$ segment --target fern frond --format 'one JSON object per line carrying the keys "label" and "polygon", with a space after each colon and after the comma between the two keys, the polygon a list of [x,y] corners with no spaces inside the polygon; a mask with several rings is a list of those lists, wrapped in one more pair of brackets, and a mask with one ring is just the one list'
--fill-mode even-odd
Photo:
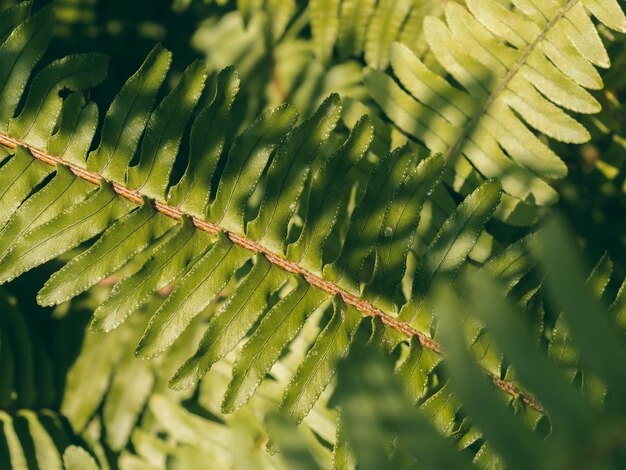
{"label": "fern frond", "polygon": [[[454,209],[417,261],[416,274],[408,267],[423,206],[440,184],[444,163],[440,155],[425,157],[408,145],[392,151],[376,163],[352,210],[348,197],[356,184],[349,174],[358,172],[374,136],[369,118],[359,120],[343,143],[334,133],[342,107],[337,96],[332,94],[309,119],[296,126],[297,112],[287,104],[260,115],[228,144],[239,123],[230,112],[238,87],[237,74],[230,68],[219,74],[211,103],[197,113],[191,130],[187,170],[177,183],[170,178],[184,130],[203,91],[206,74],[200,63],[190,65],[173,91],[155,108],[154,103],[171,61],[170,53],[157,45],[136,74],[126,83],[104,117],[98,148],[84,157],[88,144],[81,131],[92,127],[96,114],[75,92],[41,117],[27,103],[15,122],[31,117],[34,129],[56,129],[56,133],[11,133],[11,126],[0,134],[0,143],[16,151],[0,169],[5,191],[0,200],[4,208],[1,235],[7,242],[0,263],[0,279],[3,283],[92,239],[96,241],[49,279],[37,298],[43,306],[67,301],[133,262],[127,273],[96,311],[93,327],[111,331],[126,320],[157,291],[171,284],[175,288],[162,305],[154,309],[136,353],[142,357],[156,357],[172,347],[197,316],[211,304],[230,282],[238,285],[227,301],[211,318],[198,351],[177,371],[171,385],[186,388],[204,376],[209,368],[249,335],[236,363],[223,407],[232,413],[245,404],[289,344],[317,310],[332,318],[286,389],[283,408],[297,421],[304,417],[333,377],[335,359],[344,356],[362,316],[378,317],[391,347],[415,336],[412,348],[428,350],[438,357],[442,349],[432,337],[432,311],[426,296],[431,283],[458,273],[501,199],[500,183],[489,179]],[[44,10],[15,28],[6,41],[12,43],[32,21],[50,13]],[[75,67],[93,70],[92,62],[80,56]],[[74,88],[93,85],[92,75],[85,75]],[[520,393],[514,385],[495,380],[506,392]],[[402,292],[401,281],[414,279],[411,293]],[[327,335],[340,334],[343,341],[329,342]],[[300,382],[310,372],[315,386]],[[51,155],[51,148],[65,149],[63,156]],[[24,57],[11,47],[20,66]],[[61,99],[53,93],[47,93],[52,103]],[[348,224],[339,223],[343,213],[350,219]]]}
{"label": "fern frond", "polygon": [[[566,169],[562,161],[540,138],[541,134],[561,142],[580,143],[588,141],[589,133],[564,110],[585,114],[597,113],[601,106],[586,89],[599,89],[603,84],[594,66],[609,67],[609,58],[589,16],[594,15],[608,26],[624,32],[626,19],[616,2],[602,2],[602,9],[592,2],[588,4],[574,0],[557,4],[532,4],[514,1],[507,4],[470,0],[465,7],[450,2],[445,8],[445,22],[430,16],[424,21],[424,34],[443,73],[433,71],[406,46],[396,42],[391,49],[392,76],[376,70],[366,71],[365,82],[374,100],[398,127],[433,151],[443,152],[456,170],[457,178],[447,181],[458,192],[464,194],[484,177],[499,177],[506,195],[498,209],[499,218],[514,224],[527,223],[535,205],[542,206],[552,204],[556,199],[556,192],[542,180],[564,177]],[[610,19],[599,9],[613,11],[615,16]]]}
{"label": "fern frond", "polygon": [[[300,362],[318,331],[315,324],[307,326],[272,372],[275,381],[265,384],[253,399],[254,411],[247,409],[229,416],[222,415],[219,408],[233,368],[231,358],[221,361],[197,389],[180,392],[168,390],[167,381],[182,359],[193,351],[202,330],[195,325],[181,339],[174,350],[153,361],[143,361],[134,357],[134,348],[149,319],[144,307],[122,327],[109,334],[84,331],[89,314],[107,288],[100,286],[91,293],[51,314],[40,308],[24,314],[11,294],[1,288],[0,351],[2,398],[0,405],[0,454],[3,467],[47,469],[76,468],[151,468],[166,459],[186,463],[203,458],[229,466],[245,456],[257,468],[287,467],[281,456],[272,456],[253,442],[268,440],[263,425],[264,415],[278,407],[284,384],[293,373],[293,362]],[[315,435],[332,442],[332,423],[334,418],[323,398],[303,424],[301,431],[320,466],[328,467],[331,455]],[[35,324],[45,317],[43,330]],[[202,324],[210,312],[195,321]],[[164,299],[158,296],[152,301],[159,304]],[[237,446],[236,455],[232,447],[235,442]]]}
{"label": "fern frond", "polygon": [[370,67],[383,70],[389,65],[389,48],[393,42],[399,41],[417,50],[422,47],[417,40],[420,36],[421,25],[425,17],[431,14],[436,14],[441,7],[435,2],[410,2],[391,0],[377,2],[369,0],[340,0],[330,4],[322,2],[312,2],[308,5],[315,53],[319,61],[327,65],[334,54],[338,54],[341,60],[363,57],[364,62]]}

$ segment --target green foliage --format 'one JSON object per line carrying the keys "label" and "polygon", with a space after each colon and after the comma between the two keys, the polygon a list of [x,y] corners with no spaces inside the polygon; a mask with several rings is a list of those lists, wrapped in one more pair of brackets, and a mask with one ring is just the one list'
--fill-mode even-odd
{"label": "green foliage", "polygon": [[[11,468],[20,468],[20,462],[27,462],[30,468],[63,468],[87,468],[85,461],[95,460],[98,468],[157,468],[167,461],[175,462],[184,467],[208,460],[228,466],[239,458],[256,468],[274,468],[285,465],[281,455],[273,456],[254,443],[268,440],[263,424],[264,415],[278,407],[284,385],[293,372],[291,364],[300,362],[317,331],[314,324],[306,328],[274,372],[275,381],[264,385],[252,401],[254,407],[226,416],[220,413],[220,404],[232,370],[232,358],[222,361],[206,378],[200,388],[183,392],[173,392],[167,388],[167,381],[183,357],[191,352],[202,330],[194,327],[180,339],[175,350],[154,361],[142,361],[134,357],[134,347],[149,319],[145,307],[112,334],[94,333],[85,328],[94,307],[106,292],[106,287],[97,287],[89,296],[49,312],[39,308],[27,314],[17,309],[15,297],[5,291],[2,296],[11,303],[3,306],[1,351],[3,396],[7,397],[2,406],[1,460]],[[307,417],[302,427],[307,444],[322,468],[330,465],[330,452],[320,444],[315,435],[332,440],[333,416],[329,410],[320,407]],[[196,319],[196,324],[206,322],[207,314]],[[89,449],[89,453],[75,449],[76,445]],[[163,297],[158,296],[151,302],[162,303]]]}
{"label": "green foliage", "polygon": [[[73,335],[81,349],[60,362],[53,346],[53,378],[32,359],[49,351],[16,312],[0,319],[0,392],[4,449],[12,466],[42,467],[48,459],[57,468],[197,468],[209,461],[220,467],[372,468],[395,467],[566,467],[586,458],[590,465],[622,466],[624,377],[611,363],[623,361],[624,345],[611,323],[624,324],[624,287],[617,293],[611,260],[605,253],[585,282],[571,240],[552,224],[537,236],[534,225],[559,194],[549,181],[567,175],[561,155],[590,138],[589,132],[622,132],[619,123],[581,116],[600,112],[602,80],[595,67],[609,67],[609,56],[598,32],[617,45],[606,27],[624,31],[626,19],[614,0],[546,3],[469,1],[457,3],[345,1],[267,2],[175,2],[177,11],[204,11],[209,15],[192,40],[209,56],[182,69],[170,51],[158,43],[100,116],[98,91],[109,65],[105,55],[84,53],[49,61],[55,11],[67,20],[66,4],[38,9],[26,1],[0,14],[0,283],[21,282],[20,277],[44,271],[47,279],[35,298],[62,326],[82,315]],[[40,422],[41,406],[66,424],[62,444]],[[597,300],[615,297],[608,315]],[[340,371],[336,393],[331,397],[338,362]],[[87,314],[91,331],[82,331]]]}
{"label": "green foliage", "polygon": [[[465,176],[464,180],[457,180],[455,188],[459,191],[465,179],[476,178],[476,170],[483,176],[500,178],[505,190],[513,199],[500,206],[501,217],[513,223],[526,223],[520,213],[528,216],[527,203],[541,205],[553,203],[556,199],[555,191],[536,177],[559,178],[564,176],[566,168],[549,147],[528,130],[527,125],[554,139],[565,142],[582,143],[589,139],[588,132],[555,104],[577,113],[593,113],[600,109],[599,104],[584,88],[599,89],[603,83],[591,64],[606,67],[609,63],[608,56],[586,11],[580,2],[569,2],[559,6],[515,4],[513,11],[492,2],[467,2],[469,10],[454,3],[448,4],[445,11],[446,22],[430,17],[424,22],[424,33],[434,55],[444,72],[464,88],[459,88],[427,67],[406,47],[398,44],[391,47],[391,66],[395,77],[410,94],[404,91],[386,75],[375,71],[367,72],[365,82],[374,99],[399,127],[423,142],[431,151],[444,151],[457,166],[457,172]],[[612,27],[624,31],[626,20],[616,4],[607,1],[601,11],[589,8]],[[604,10],[615,10],[616,17],[605,17]]]}
{"label": "green foliage", "polygon": [[592,135],[592,140],[583,147],[566,147],[559,150],[565,154],[570,168],[570,173],[559,189],[561,196],[561,207],[579,235],[586,239],[585,247],[590,256],[599,258],[605,250],[609,251],[616,264],[615,269],[624,277],[624,241],[620,234],[624,232],[619,214],[624,210],[626,199],[624,147],[624,124],[622,119],[623,111],[623,81],[617,75],[621,73],[623,38],[615,37],[610,41],[614,66],[606,76],[607,89],[598,96],[604,110],[588,122],[588,127]]}
{"label": "green foliage", "polygon": [[76,452],[84,452],[81,448],[71,444],[81,444],[80,439],[74,434],[57,408],[59,398],[56,380],[55,359],[48,354],[43,340],[36,334],[33,319],[19,309],[16,298],[3,289],[0,299],[0,308],[2,312],[0,320],[0,460],[4,468],[40,468],[63,469],[64,450],[74,447]]}
{"label": "green foliage", "polygon": [[[504,465],[509,468],[549,468],[590,467],[619,468],[625,464],[623,387],[626,382],[622,371],[609,366],[623,359],[626,347],[610,324],[614,321],[612,313],[598,302],[590,285],[585,285],[582,271],[573,242],[561,225],[551,222],[541,237],[539,247],[547,277],[548,299],[565,317],[564,326],[572,331],[574,351],[582,357],[589,375],[599,378],[606,387],[601,397],[570,381],[564,373],[545,353],[540,351],[518,308],[501,294],[505,287],[482,273],[465,278],[461,291],[454,291],[448,284],[440,285],[437,297],[437,311],[441,319],[439,336],[446,350],[445,371],[449,375],[454,397],[462,404],[462,412],[480,427],[487,442],[475,458],[475,464]],[[445,468],[469,467],[469,463],[449,448],[451,444],[441,438],[422,410],[413,410],[389,363],[371,348],[347,361],[340,367],[337,393],[342,404],[341,419],[358,461],[365,468],[381,468],[391,466],[407,466],[412,461],[426,467]],[[538,423],[524,420],[524,404],[503,396],[478,368],[468,343],[465,326],[475,319],[483,323],[510,364],[506,375],[514,373],[542,403],[550,417],[550,434],[541,438],[531,431]],[[460,319],[461,297],[471,306],[467,317]],[[457,441],[459,446],[464,447],[462,438]]]}

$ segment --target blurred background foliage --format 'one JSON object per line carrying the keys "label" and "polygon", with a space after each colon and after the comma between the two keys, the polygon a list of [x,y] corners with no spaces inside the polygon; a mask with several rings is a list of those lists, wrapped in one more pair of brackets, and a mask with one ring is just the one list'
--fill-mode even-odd
{"label": "blurred background foliage", "polygon": [[[195,390],[175,393],[166,385],[180,359],[194,350],[200,338],[187,334],[173,351],[157,361],[138,361],[133,357],[134,346],[148,319],[140,315],[113,334],[97,335],[86,330],[103,285],[61,308],[45,309],[35,304],[35,293],[52,270],[47,265],[11,283],[2,293],[2,325],[0,357],[3,379],[0,388],[4,441],[13,427],[26,450],[27,468],[37,468],[38,459],[49,458],[61,465],[60,457],[44,457],[62,453],[69,443],[88,448],[102,468],[142,469],[167,468],[205,468],[206,462],[217,462],[216,467],[261,468],[303,468],[330,467],[336,414],[326,406],[329,396],[321,400],[296,433],[278,418],[269,416],[280,400],[280,388],[269,382],[242,411],[224,417],[219,408],[232,363],[228,357],[212,370]],[[137,69],[156,41],[175,53],[170,91],[184,67],[197,57],[205,58],[212,74],[233,63],[243,79],[236,111],[244,126],[262,111],[285,101],[293,102],[305,119],[332,90],[345,96],[344,124],[350,127],[363,112],[370,112],[376,125],[375,153],[363,165],[363,175],[367,175],[374,159],[407,139],[385,121],[384,117],[368,97],[360,75],[369,58],[347,53],[340,37],[332,52],[320,51],[314,42],[307,2],[292,0],[56,0],[57,23],[56,35],[47,54],[52,58],[83,51],[100,51],[112,56],[107,82],[93,90],[91,97],[104,110],[128,77]],[[614,65],[602,75],[606,87],[593,95],[603,105],[600,114],[580,118],[592,135],[590,143],[580,146],[549,142],[567,164],[569,176],[555,184],[561,198],[556,208],[566,216],[588,261],[610,254],[613,274],[605,283],[607,298],[614,299],[626,271],[626,153],[626,51],[623,36],[599,28]],[[275,382],[285,383],[319,331],[303,331],[271,374]],[[359,389],[373,396],[386,382],[360,384],[357,371],[365,368],[362,357],[345,369],[338,396],[357,401]],[[413,51],[428,64],[428,51],[420,46],[420,32],[398,27],[398,35],[413,45]],[[517,240],[523,232],[493,223],[489,229],[502,242]],[[398,422],[385,421],[393,412],[373,409],[370,424],[382,418],[381,432],[396,433]],[[443,1],[425,2],[415,15],[441,15]],[[280,453],[267,453],[268,429],[274,430]],[[375,453],[356,434],[357,450],[377,462]],[[34,428],[41,423],[40,441],[34,443],[24,427]],[[368,362],[385,377],[392,375],[376,358]],[[534,283],[529,281],[514,294],[522,298]],[[548,325],[555,327],[558,313],[548,311]],[[18,2],[0,0],[0,10]],[[391,401],[404,401],[393,388]],[[12,450],[0,447],[0,460]],[[395,464],[408,461],[401,451]],[[473,442],[466,446],[475,452],[481,447]],[[16,410],[32,410],[35,415],[21,414]],[[615,463],[624,463],[618,451]],[[362,416],[349,417],[358,424]],[[97,368],[99,380],[91,380]]]}

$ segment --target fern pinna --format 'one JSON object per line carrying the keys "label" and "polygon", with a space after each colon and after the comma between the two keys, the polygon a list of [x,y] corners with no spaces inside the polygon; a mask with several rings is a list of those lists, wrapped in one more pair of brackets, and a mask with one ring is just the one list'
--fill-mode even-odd
{"label": "fern pinna", "polygon": [[[316,312],[323,312],[323,328],[286,387],[279,408],[297,424],[307,415],[334,376],[336,361],[347,355],[364,317],[373,317],[369,343],[376,343],[389,352],[401,351],[403,361],[396,372],[414,402],[449,435],[458,407],[445,385],[426,398],[425,392],[443,357],[428,293],[439,280],[455,277],[493,214],[502,214],[502,189],[498,180],[477,178],[471,193],[455,186],[443,154],[428,155],[410,143],[379,158],[369,151],[374,131],[370,118],[363,117],[350,129],[342,128],[340,98],[331,94],[309,119],[299,122],[295,109],[287,103],[264,113],[243,129],[232,110],[240,84],[233,68],[223,69],[210,87],[206,69],[200,61],[188,66],[175,88],[155,106],[171,62],[171,53],[157,45],[136,74],[128,80],[100,123],[96,105],[86,100],[85,90],[104,80],[107,59],[97,54],[74,55],[53,62],[29,78],[47,46],[54,25],[52,10],[45,8],[30,16],[27,2],[0,15],[0,141],[3,158],[0,174],[0,282],[6,282],[87,242],[93,242],[50,278],[38,295],[40,305],[54,305],[69,300],[118,272],[124,276],[95,311],[92,328],[109,332],[124,323],[158,291],[173,284],[173,291],[151,316],[135,353],[143,359],[163,355],[229,284],[234,289],[220,309],[211,315],[196,352],[181,365],[169,383],[180,390],[196,384],[215,363],[240,346],[221,410],[230,413],[245,405],[309,319],[321,321]],[[545,411],[539,401],[519,387],[515,379],[504,376],[499,352],[479,326],[475,329],[473,347],[485,372],[502,392],[519,400],[524,418],[537,423]],[[416,230],[425,206],[445,180],[466,197],[454,208],[423,253],[415,254]],[[513,288],[533,267],[525,255],[534,242],[532,236],[503,251],[479,269],[503,278]],[[542,180],[532,175],[514,186],[536,202],[548,202],[552,191]],[[185,132],[192,120],[186,170],[176,181],[171,175]],[[481,433],[466,423],[462,433],[467,447],[477,441]],[[339,440],[334,452],[337,468],[351,459]],[[374,166],[364,188],[356,184],[355,173]],[[507,191],[512,192],[507,177],[497,170],[493,176],[503,177]],[[387,79],[372,71],[369,82]],[[393,54],[409,54],[399,45]],[[97,148],[91,151],[96,133],[99,137]],[[545,192],[531,195],[534,185]],[[420,71],[416,58],[406,55]],[[483,446],[481,455],[493,455]]]}

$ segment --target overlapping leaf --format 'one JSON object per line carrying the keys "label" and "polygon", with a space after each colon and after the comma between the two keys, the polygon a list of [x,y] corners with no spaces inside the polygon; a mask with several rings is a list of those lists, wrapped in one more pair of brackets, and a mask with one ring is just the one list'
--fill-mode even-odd
{"label": "overlapping leaf", "polygon": [[[606,315],[589,282],[585,285],[581,267],[573,242],[561,224],[552,221],[540,237],[538,250],[545,270],[548,295],[553,303],[563,309],[564,323],[573,335],[571,349],[584,358],[585,367],[580,370],[601,382],[607,389],[607,400],[599,407],[596,391],[580,383],[570,383],[569,363],[556,363],[539,349],[528,327],[520,321],[521,315],[504,297],[502,286],[483,273],[467,278],[467,294],[471,302],[471,315],[479,318],[489,330],[510,364],[507,376],[514,375],[540,399],[550,417],[552,429],[549,436],[540,444],[537,435],[529,431],[537,426],[537,420],[525,422],[514,417],[524,408],[518,404],[508,408],[476,367],[473,356],[469,353],[463,329],[458,319],[459,300],[449,289],[441,292],[439,313],[444,319],[440,324],[442,342],[450,353],[447,362],[455,395],[460,399],[467,413],[482,430],[501,461],[511,466],[551,467],[581,462],[586,449],[597,448],[599,436],[623,443],[624,436],[618,423],[623,421],[623,403],[620,398],[624,379],[622,372],[609,373],[606,364],[623,357],[626,350],[613,329],[609,327],[610,317]],[[621,466],[624,456],[618,447],[597,454],[589,461],[589,465]],[[569,283],[569,289],[563,289],[563,283]]]}

